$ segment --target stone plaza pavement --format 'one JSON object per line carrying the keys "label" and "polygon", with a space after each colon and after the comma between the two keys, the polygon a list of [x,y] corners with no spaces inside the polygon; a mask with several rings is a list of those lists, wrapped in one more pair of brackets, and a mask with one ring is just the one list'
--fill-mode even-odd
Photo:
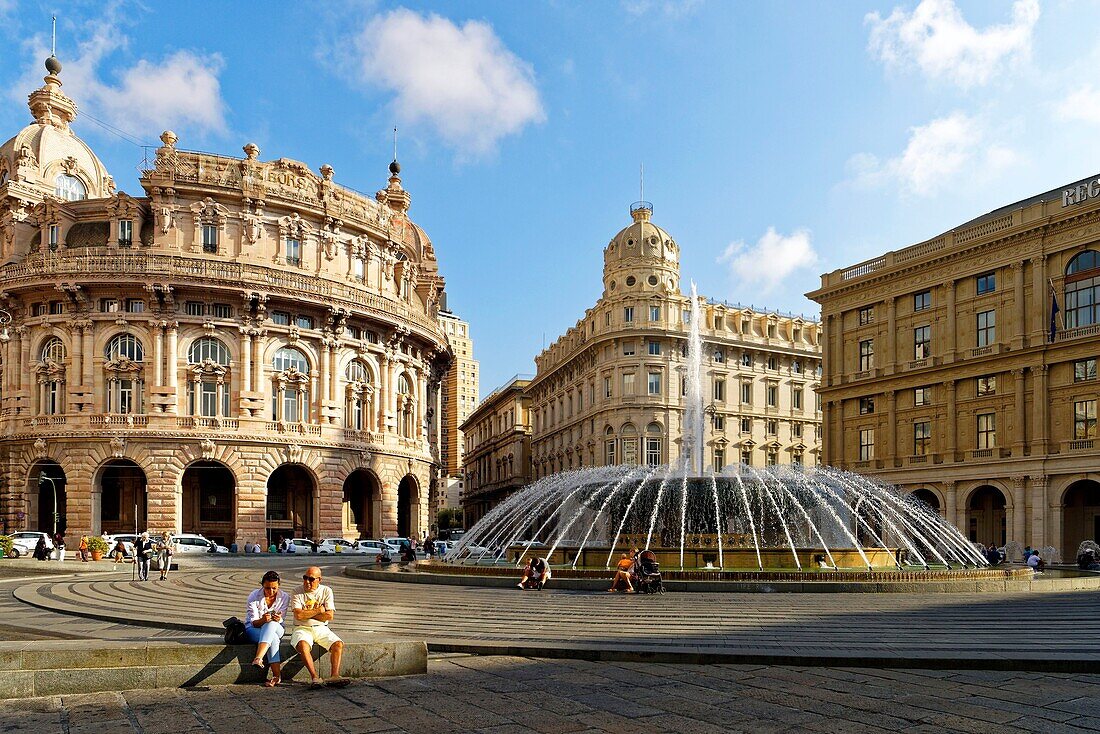
{"label": "stone plaza pavement", "polygon": [[355,682],[343,690],[310,691],[302,684],[266,690],[260,686],[90,694],[0,702],[0,731],[9,734],[169,734],[188,732],[214,734],[409,732],[420,734],[455,732],[531,733],[586,732],[650,733],[737,732],[753,733],[830,732],[854,734],[865,732],[975,732],[1056,734],[1100,730],[1100,675],[1040,675],[1002,672],[918,671],[879,669],[770,667],[739,665],[666,665],[650,663],[605,663],[448,655],[432,657],[428,675]]}

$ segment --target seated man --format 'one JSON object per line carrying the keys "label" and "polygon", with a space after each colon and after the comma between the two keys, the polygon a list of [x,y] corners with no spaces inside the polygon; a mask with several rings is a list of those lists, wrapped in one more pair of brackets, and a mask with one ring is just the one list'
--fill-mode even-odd
{"label": "seated man", "polygon": [[1039,551],[1033,550],[1027,560],[1027,565],[1036,571],[1044,571],[1046,563],[1040,556]]}
{"label": "seated man", "polygon": [[521,581],[518,585],[520,589],[535,588],[541,591],[551,577],[551,572],[548,564],[542,557],[530,557],[527,561]]}
{"label": "seated man", "polygon": [[313,643],[329,651],[331,659],[331,676],[327,684],[336,687],[343,687],[349,683],[348,679],[340,677],[339,673],[343,644],[340,638],[328,628],[329,622],[334,618],[334,600],[331,588],[321,584],[322,576],[320,567],[310,567],[303,576],[303,589],[292,597],[291,606],[297,626],[294,631],[291,640],[292,647],[298,652],[311,677],[311,687],[318,688],[326,684],[317,673],[311,653]]}
{"label": "seated man", "polygon": [[607,591],[612,592],[617,591],[620,585],[625,585],[627,593],[634,593],[632,580],[634,568],[634,561],[627,553],[623,553],[620,560],[617,565],[616,571],[612,581],[611,588]]}

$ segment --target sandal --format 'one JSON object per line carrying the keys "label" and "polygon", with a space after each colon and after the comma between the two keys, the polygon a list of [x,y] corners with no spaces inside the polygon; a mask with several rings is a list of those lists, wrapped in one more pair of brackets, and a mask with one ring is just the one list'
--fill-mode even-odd
{"label": "sandal", "polygon": [[347,686],[351,683],[350,679],[342,677],[335,677],[329,679],[326,683],[327,686],[335,688],[342,688]]}
{"label": "sandal", "polygon": [[280,676],[275,676],[265,681],[264,686],[270,688],[276,687],[280,684],[281,680]]}
{"label": "sandal", "polygon": [[265,667],[262,658],[258,657],[253,659],[251,665],[257,668],[262,669]]}
{"label": "sandal", "polygon": [[325,683],[323,679],[319,678],[313,678],[309,686],[312,689],[320,689],[324,687]]}

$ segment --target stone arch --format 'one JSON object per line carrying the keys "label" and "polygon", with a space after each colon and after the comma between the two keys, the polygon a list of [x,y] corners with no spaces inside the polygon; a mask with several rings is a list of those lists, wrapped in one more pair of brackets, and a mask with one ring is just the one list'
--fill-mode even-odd
{"label": "stone arch", "polygon": [[94,358],[98,362],[104,361],[104,352],[109,342],[118,335],[131,334],[141,343],[144,355],[147,359],[151,355],[152,339],[148,329],[135,320],[124,325],[118,325],[113,322],[106,328],[101,330],[97,329],[94,338],[93,353],[89,355],[84,355],[85,359]]}
{"label": "stone arch", "polygon": [[397,497],[397,530],[400,537],[419,538],[419,525],[420,487],[418,479],[410,473],[405,475],[401,480],[398,486]]}
{"label": "stone arch", "polygon": [[222,462],[206,459],[189,462],[180,476],[181,514],[180,520],[182,532],[198,533],[223,545],[230,545],[236,538],[237,477],[227,465]]}
{"label": "stone arch", "polygon": [[309,366],[311,376],[318,374],[320,361],[319,354],[314,346],[306,339],[290,340],[282,336],[269,339],[263,350],[262,363],[265,375],[270,373],[272,369],[272,363],[276,353],[280,348],[287,347],[295,349],[304,355]]}
{"label": "stone arch", "polygon": [[122,457],[112,457],[98,464],[94,474],[92,532],[96,534],[103,532],[113,534],[162,529],[149,527],[148,506],[148,475],[144,468],[134,459]]}
{"label": "stone arch", "polygon": [[268,543],[280,536],[285,538],[298,537],[313,539],[319,534],[318,504],[319,484],[317,474],[305,464],[290,462],[279,465],[268,477],[266,484],[266,518]]}
{"label": "stone arch", "polygon": [[[24,494],[22,528],[50,533],[59,532],[64,535],[68,524],[67,511],[67,494],[66,489],[68,478],[64,467],[57,461],[43,457],[30,464],[27,474]],[[53,483],[46,481],[40,483],[40,476],[43,472]],[[56,531],[54,525],[54,514],[55,510],[57,514]],[[56,492],[56,504],[54,499]]]}
{"label": "stone arch", "polygon": [[231,338],[219,331],[211,333],[196,325],[189,325],[185,328],[181,328],[178,337],[178,360],[183,363],[187,363],[191,348],[198,341],[208,337],[219,341],[226,349],[232,364],[238,364],[240,360],[240,340]]}
{"label": "stone arch", "polygon": [[966,525],[963,529],[970,541],[988,545],[1004,546],[1007,539],[1008,508],[1010,507],[1010,493],[990,482],[980,484],[967,492],[965,501]]}
{"label": "stone arch", "polygon": [[382,538],[382,482],[371,469],[359,468],[349,473],[343,483],[342,510],[342,529],[346,538]]}
{"label": "stone arch", "polygon": [[67,365],[72,360],[72,338],[69,332],[54,325],[36,332],[35,336],[31,343],[30,352],[31,359],[36,362],[40,361],[42,357],[42,351],[45,345],[54,338],[60,339],[65,348],[65,361]]}
{"label": "stone arch", "polygon": [[920,501],[931,508],[938,514],[943,515],[944,511],[944,500],[938,489],[929,485],[912,489],[908,494],[908,496]]}
{"label": "stone arch", "polygon": [[1079,544],[1086,540],[1100,542],[1100,482],[1090,478],[1081,478],[1070,483],[1060,495],[1060,501],[1062,512],[1062,558],[1064,562],[1072,562],[1076,557]]}

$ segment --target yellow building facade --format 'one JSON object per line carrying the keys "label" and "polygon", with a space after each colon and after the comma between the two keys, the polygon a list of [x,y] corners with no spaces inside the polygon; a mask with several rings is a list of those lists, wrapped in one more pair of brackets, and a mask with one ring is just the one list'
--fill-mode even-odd
{"label": "yellow building facade", "polygon": [[29,96],[33,122],[0,147],[0,298],[12,321],[4,328],[0,456],[4,474],[0,510],[8,529],[51,530],[55,507],[67,534],[161,530],[200,532],[224,542],[292,537],[419,535],[427,531],[428,493],[438,465],[436,398],[451,352],[436,316],[444,285],[431,241],[407,216],[410,200],[393,161],[387,186],[372,199],[336,184],[331,165],[317,171],[287,157],[264,162],[256,145],[245,145],[243,159],[188,151],[166,130],[154,164],[141,174],[142,197],[119,192],[101,161],[72,131],[77,106],[62,92],[59,62],[51,57],[44,86]]}
{"label": "yellow building facade", "polygon": [[531,449],[531,399],[527,391],[530,381],[530,376],[517,375],[482,401],[461,426],[465,443],[462,500],[465,526],[469,528],[498,504],[530,482],[532,478]]}
{"label": "yellow building facade", "polygon": [[1100,453],[1096,444],[1097,368],[1100,336],[1100,182],[1094,177],[1008,205],[924,242],[822,276],[821,288],[807,295],[820,303],[828,337],[824,344],[824,461],[890,482],[925,499],[978,543],[1002,545],[1010,541],[1035,547],[1052,546],[1064,560],[1073,561],[1080,541],[1100,539]]}

